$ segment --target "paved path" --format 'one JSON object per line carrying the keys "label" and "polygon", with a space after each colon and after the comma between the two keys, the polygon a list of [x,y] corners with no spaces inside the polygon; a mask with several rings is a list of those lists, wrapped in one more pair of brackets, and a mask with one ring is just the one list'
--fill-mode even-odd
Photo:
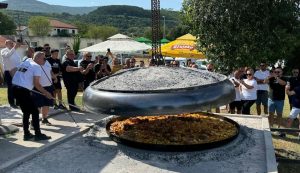
{"label": "paved path", "polygon": [[[87,113],[69,112],[58,110],[50,109],[50,116],[49,120],[52,124],[52,126],[41,125],[42,134],[43,133],[52,137],[49,141],[23,141],[23,132],[22,127],[19,127],[19,132],[12,134],[4,136],[0,136],[0,172],[5,172],[10,169],[22,163],[27,160],[32,158],[41,153],[47,151],[61,143],[74,137],[87,131],[92,124],[96,121],[105,117],[102,115],[98,115]],[[22,112],[18,109],[13,109],[9,107],[5,106],[0,106],[0,117],[2,120],[2,124],[20,124],[22,121]],[[69,114],[71,114],[79,125],[79,127],[76,126]]]}

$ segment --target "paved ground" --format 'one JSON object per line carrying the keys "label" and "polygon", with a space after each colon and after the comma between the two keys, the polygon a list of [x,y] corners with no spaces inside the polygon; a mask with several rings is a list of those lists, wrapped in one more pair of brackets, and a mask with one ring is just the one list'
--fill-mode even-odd
{"label": "paved ground", "polygon": [[[37,155],[49,150],[54,147],[61,143],[87,131],[92,124],[96,121],[100,119],[104,118],[104,116],[87,113],[69,112],[64,111],[60,110],[55,110],[51,109],[50,113],[51,117],[50,116],[49,121],[54,125],[50,126],[41,125],[42,132],[52,137],[52,139],[48,141],[41,141],[37,142],[33,141],[23,141],[23,132],[22,127],[19,127],[19,132],[14,134],[10,134],[5,136],[0,136],[0,172],[5,172],[10,169]],[[0,117],[2,120],[2,124],[21,124],[22,112],[18,109],[12,109],[6,106],[0,106]],[[79,126],[79,127],[76,126],[69,114],[73,115],[74,119],[75,119]]]}
{"label": "paved ground", "polygon": [[[118,144],[110,140],[102,126],[106,122],[105,115],[97,115],[88,113],[66,112],[62,112],[55,110],[51,110],[51,114],[55,114],[49,120],[54,126],[49,126],[41,125],[42,132],[52,137],[52,140],[40,142],[22,140],[23,136],[22,127],[17,133],[0,137],[0,172],[11,173],[47,173],[51,172],[60,173],[97,173],[101,172],[105,173],[144,172],[158,173],[167,172],[223,172],[277,172],[276,165],[272,143],[266,143],[271,141],[271,135],[266,136],[267,131],[265,125],[267,121],[260,117],[248,117],[232,116],[236,121],[242,124],[246,124],[247,128],[242,128],[241,134],[248,135],[248,138],[241,135],[234,141],[220,148],[206,151],[178,153],[166,152],[155,152],[136,149]],[[0,106],[0,115],[3,124],[17,124],[21,122],[21,114],[20,110]],[[69,114],[73,115],[79,126],[80,127],[76,127]],[[98,122],[96,126],[83,136],[95,122]],[[245,129],[252,132],[246,133],[242,133]],[[259,120],[257,124],[255,119]],[[258,140],[253,141],[252,138]]]}

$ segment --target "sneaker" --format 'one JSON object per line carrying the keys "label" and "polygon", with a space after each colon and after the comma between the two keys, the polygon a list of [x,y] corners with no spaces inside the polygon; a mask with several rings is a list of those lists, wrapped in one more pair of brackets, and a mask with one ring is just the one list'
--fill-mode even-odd
{"label": "sneaker", "polygon": [[35,141],[46,140],[52,139],[51,138],[51,137],[41,133],[34,136]]}
{"label": "sneaker", "polygon": [[35,136],[33,134],[29,133],[25,134],[24,135],[23,140],[26,141],[27,141],[33,138]]}
{"label": "sneaker", "polygon": [[60,109],[68,109],[66,107],[61,104],[59,104],[58,107]]}
{"label": "sneaker", "polygon": [[49,126],[53,125],[47,120],[49,119],[45,118],[41,121],[42,123],[43,124],[44,124],[48,126]]}
{"label": "sneaker", "polygon": [[55,109],[59,109],[59,106],[56,104],[55,103],[53,108]]}
{"label": "sneaker", "polygon": [[70,106],[70,110],[76,112],[80,112],[81,110],[80,109],[76,107]]}
{"label": "sneaker", "polygon": [[285,138],[286,136],[286,134],[281,132],[279,133],[279,137]]}

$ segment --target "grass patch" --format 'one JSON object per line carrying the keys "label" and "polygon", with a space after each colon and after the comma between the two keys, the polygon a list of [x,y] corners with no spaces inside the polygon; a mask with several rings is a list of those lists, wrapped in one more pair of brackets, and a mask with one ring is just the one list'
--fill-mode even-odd
{"label": "grass patch", "polygon": [[[4,87],[0,88],[0,105],[6,105],[8,104],[7,97],[7,88],[2,88]],[[76,105],[81,107],[83,106],[82,103],[82,94],[83,94],[82,92],[78,92],[76,97],[75,99],[75,103],[78,104]],[[67,92],[65,88],[63,88],[62,91],[63,102],[68,106],[67,97]]]}

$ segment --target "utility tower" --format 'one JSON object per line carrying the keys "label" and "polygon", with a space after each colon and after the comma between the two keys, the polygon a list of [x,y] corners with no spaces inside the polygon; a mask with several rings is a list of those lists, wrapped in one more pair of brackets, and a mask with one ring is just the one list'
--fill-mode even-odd
{"label": "utility tower", "polygon": [[151,0],[151,4],[152,20],[152,60],[153,58],[156,62],[158,64],[160,57],[161,53],[160,36],[160,0]]}

